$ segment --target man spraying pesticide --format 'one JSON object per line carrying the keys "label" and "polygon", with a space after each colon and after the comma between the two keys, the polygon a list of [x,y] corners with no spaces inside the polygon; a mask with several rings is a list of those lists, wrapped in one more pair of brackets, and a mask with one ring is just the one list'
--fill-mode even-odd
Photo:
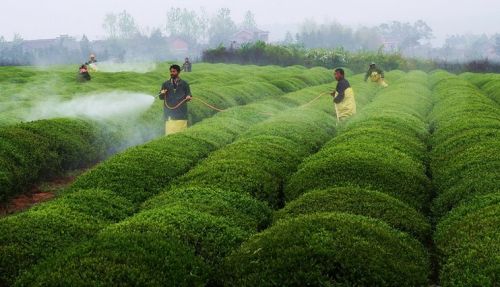
{"label": "man spraying pesticide", "polygon": [[356,113],[356,106],[354,94],[349,82],[345,78],[345,74],[344,70],[339,68],[335,70],[334,75],[337,82],[336,90],[331,94],[334,98],[335,108],[336,113],[338,122],[341,122],[348,118]]}
{"label": "man spraying pesticide", "polygon": [[375,63],[371,63],[367,72],[365,76],[365,81],[366,83],[369,77],[371,81],[372,82],[376,83],[385,88],[389,85],[385,82],[384,73],[381,69],[377,67]]}
{"label": "man spraying pesticide", "polygon": [[192,98],[189,84],[179,77],[181,69],[179,65],[172,65],[170,68],[170,74],[171,78],[167,81],[163,83],[159,97],[164,103],[165,133],[168,135],[180,132],[188,128],[188,111],[187,104]]}

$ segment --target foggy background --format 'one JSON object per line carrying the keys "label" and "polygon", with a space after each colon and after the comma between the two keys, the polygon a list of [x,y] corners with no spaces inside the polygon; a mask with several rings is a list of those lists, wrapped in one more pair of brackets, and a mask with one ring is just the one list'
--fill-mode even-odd
{"label": "foggy background", "polygon": [[[371,51],[398,52],[407,57],[434,59],[445,61],[467,61],[482,59],[500,62],[500,0],[481,0],[462,2],[447,0],[398,1],[394,0],[363,1],[359,0],[340,1],[322,0],[296,1],[274,0],[232,1],[214,0],[209,2],[200,0],[173,1],[151,0],[134,1],[130,0],[101,0],[73,1],[51,0],[46,1],[24,0],[2,0],[0,12],[0,65],[34,64],[38,65],[83,62],[90,52],[98,52],[98,59],[125,61],[159,61],[169,59],[182,59],[185,55],[199,60],[203,51],[221,45],[232,48],[233,42],[240,46],[232,37],[249,26],[265,33],[264,42],[283,45],[295,44],[308,48],[344,48],[349,51]],[[193,15],[194,22],[181,20],[187,15]],[[196,26],[183,31],[186,24]],[[171,13],[174,8],[181,8],[175,13]],[[39,39],[52,40],[44,42]]]}
{"label": "foggy background", "polygon": [[61,34],[67,34],[81,37],[84,33],[91,39],[102,39],[105,35],[101,24],[106,14],[112,12],[116,13],[126,10],[134,17],[140,26],[151,29],[164,26],[167,11],[172,7],[177,7],[198,10],[202,7],[208,12],[213,14],[219,8],[230,8],[235,21],[242,21],[246,10],[254,12],[256,21],[265,29],[270,31],[270,40],[280,40],[288,30],[296,30],[299,23],[307,19],[314,19],[319,22],[335,20],[342,24],[354,26],[361,25],[372,26],[391,21],[413,22],[420,19],[432,26],[435,37],[433,44],[442,44],[446,36],[456,34],[492,34],[500,32],[500,0],[459,1],[445,0],[431,0],[409,1],[387,0],[368,1],[354,0],[345,1],[331,0],[310,0],[306,1],[266,0],[238,1],[212,0],[213,1],[193,0],[178,1],[148,0],[137,1],[127,0],[97,0],[75,1],[51,0],[46,1],[28,0],[2,0],[0,12],[0,34],[10,41],[15,33],[19,33],[25,39],[53,38]]}

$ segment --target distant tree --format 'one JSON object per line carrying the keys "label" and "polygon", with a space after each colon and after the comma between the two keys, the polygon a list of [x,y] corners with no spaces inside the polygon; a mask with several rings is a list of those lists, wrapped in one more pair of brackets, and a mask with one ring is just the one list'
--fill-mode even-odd
{"label": "distant tree", "polygon": [[80,49],[83,59],[85,59],[90,56],[91,51],[91,47],[90,42],[86,35],[83,35],[83,36],[80,42]]}
{"label": "distant tree", "polygon": [[355,43],[357,43],[356,50],[360,50],[371,51],[378,50],[382,46],[382,42],[381,37],[376,28],[365,27],[361,27],[356,30],[353,35]]}
{"label": "distant tree", "polygon": [[421,45],[421,40],[428,40],[433,37],[433,33],[431,28],[423,21],[419,20],[413,24],[409,23],[404,23],[396,21],[391,22],[380,25],[379,28],[380,33],[386,38],[399,42],[399,49],[403,50],[406,49]]}
{"label": "distant tree", "polygon": [[500,34],[496,34],[495,37],[495,51],[497,56],[500,56]]}
{"label": "distant tree", "polygon": [[290,45],[295,43],[295,40],[291,32],[289,31],[287,31],[287,32],[284,39],[283,43],[286,45]]}
{"label": "distant tree", "polygon": [[14,45],[18,45],[23,43],[24,39],[22,38],[21,34],[17,33],[15,33],[13,37],[13,41],[12,41]]}
{"label": "distant tree", "polygon": [[358,45],[354,39],[352,29],[344,26],[336,22],[322,24],[318,24],[313,20],[306,20],[301,26],[297,38],[298,42],[308,48],[328,48],[343,47],[350,50],[357,49]]}
{"label": "distant tree", "polygon": [[118,14],[118,18],[117,25],[120,38],[125,39],[129,39],[135,36],[139,31],[139,29],[133,17],[125,10]]}
{"label": "distant tree", "polygon": [[210,26],[208,31],[209,33],[209,44],[212,46],[217,46],[227,44],[230,40],[231,36],[236,32],[236,25],[231,17],[231,12],[228,8],[223,8],[218,10],[216,16],[210,20]]}
{"label": "distant tree", "polygon": [[255,16],[251,11],[247,11],[244,17],[244,19],[242,23],[241,24],[241,28],[244,29],[253,30],[257,28],[257,24],[255,20]]}
{"label": "distant tree", "polygon": [[189,42],[196,44],[200,38],[203,38],[206,28],[205,19],[201,17],[194,11],[178,8],[173,8],[167,13],[167,17],[166,32],[171,36],[176,36],[180,37]]}
{"label": "distant tree", "polygon": [[109,39],[113,39],[117,38],[118,32],[118,20],[116,15],[112,13],[108,13],[105,17],[102,26],[105,31],[106,31],[107,37]]}

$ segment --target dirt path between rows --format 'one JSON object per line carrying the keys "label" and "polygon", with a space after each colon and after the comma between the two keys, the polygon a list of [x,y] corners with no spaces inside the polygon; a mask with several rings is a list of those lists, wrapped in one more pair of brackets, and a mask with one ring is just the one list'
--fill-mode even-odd
{"label": "dirt path between rows", "polygon": [[0,218],[19,212],[23,211],[39,203],[43,202],[48,201],[56,197],[57,193],[72,184],[78,175],[84,172],[83,170],[79,171],[76,171],[64,176],[55,179],[48,182],[41,183],[32,187],[29,191],[12,199],[7,203],[0,206]]}

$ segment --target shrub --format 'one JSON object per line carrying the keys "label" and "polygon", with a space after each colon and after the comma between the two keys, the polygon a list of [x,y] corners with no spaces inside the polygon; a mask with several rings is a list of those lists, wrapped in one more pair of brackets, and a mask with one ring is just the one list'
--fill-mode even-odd
{"label": "shrub", "polygon": [[387,193],[420,210],[428,203],[429,199],[428,189],[430,184],[428,179],[425,175],[425,169],[423,165],[404,154],[393,149],[380,145],[375,145],[369,142],[354,145],[348,144],[339,145],[332,148],[323,150],[306,160],[300,167],[297,173],[293,175],[286,189],[285,195],[288,201],[296,198],[306,191],[314,189],[323,189],[335,186],[354,186],[381,191]]}
{"label": "shrub", "polygon": [[82,191],[77,194],[62,197],[49,203],[38,206],[26,212],[0,219],[0,283],[10,285],[16,276],[34,264],[57,251],[76,243],[90,239],[102,228],[114,220],[120,220],[130,215],[133,209],[130,202],[118,197],[111,192],[99,190]]}
{"label": "shrub", "polygon": [[441,259],[442,268],[441,273],[441,283],[445,286],[494,286],[498,284],[500,268],[500,259],[497,255],[500,249],[500,239],[498,229],[500,222],[500,192],[476,197],[458,207],[442,218],[437,227],[435,235],[435,240]]}
{"label": "shrub", "polygon": [[190,210],[194,210],[229,219],[239,227],[249,232],[254,232],[266,228],[269,224],[271,220],[271,210],[263,203],[244,194],[225,191],[220,189],[208,188],[181,188],[164,192],[144,203],[143,206],[145,209],[166,208],[174,206],[181,206]]}
{"label": "shrub", "polygon": [[282,221],[265,231],[254,236],[239,249],[228,257],[225,266],[224,284],[229,286],[299,286],[311,284],[325,286],[341,285],[350,286],[378,285],[383,286],[417,286],[426,285],[429,268],[428,258],[421,244],[406,234],[395,230],[380,221],[360,216],[332,213],[303,216]]}
{"label": "shrub", "polygon": [[60,175],[66,171],[84,167],[89,165],[104,157],[110,148],[111,141],[104,139],[111,134],[105,134],[102,128],[95,123],[71,119],[51,119],[13,125],[0,129],[0,137],[3,141],[0,145],[0,155],[2,159],[0,167],[6,179],[6,184],[0,186],[0,201],[4,201],[10,197],[25,191],[33,184],[43,179],[48,179]]}
{"label": "shrub", "polygon": [[359,188],[332,188],[325,190],[311,191],[304,194],[297,199],[289,203],[281,210],[276,213],[275,220],[286,219],[302,215],[309,214],[327,212],[339,212],[365,216],[381,220],[395,228],[408,233],[423,242],[430,238],[431,227],[426,218],[406,204],[386,194]]}
{"label": "shrub", "polygon": [[114,233],[100,235],[94,240],[76,246],[57,256],[52,257],[21,276],[14,286],[107,286],[111,285],[130,286],[204,286],[207,279],[208,265],[195,255],[193,249],[166,235],[155,233],[134,233],[126,234]]}
{"label": "shrub", "polygon": [[[247,193],[268,202],[273,206],[279,206],[281,201],[280,194],[285,179],[296,167],[307,153],[304,148],[293,142],[284,138],[271,136],[259,136],[238,141],[215,153],[180,179],[180,184],[190,186],[206,186],[223,188],[230,191]],[[262,168],[255,169],[256,165]]]}

